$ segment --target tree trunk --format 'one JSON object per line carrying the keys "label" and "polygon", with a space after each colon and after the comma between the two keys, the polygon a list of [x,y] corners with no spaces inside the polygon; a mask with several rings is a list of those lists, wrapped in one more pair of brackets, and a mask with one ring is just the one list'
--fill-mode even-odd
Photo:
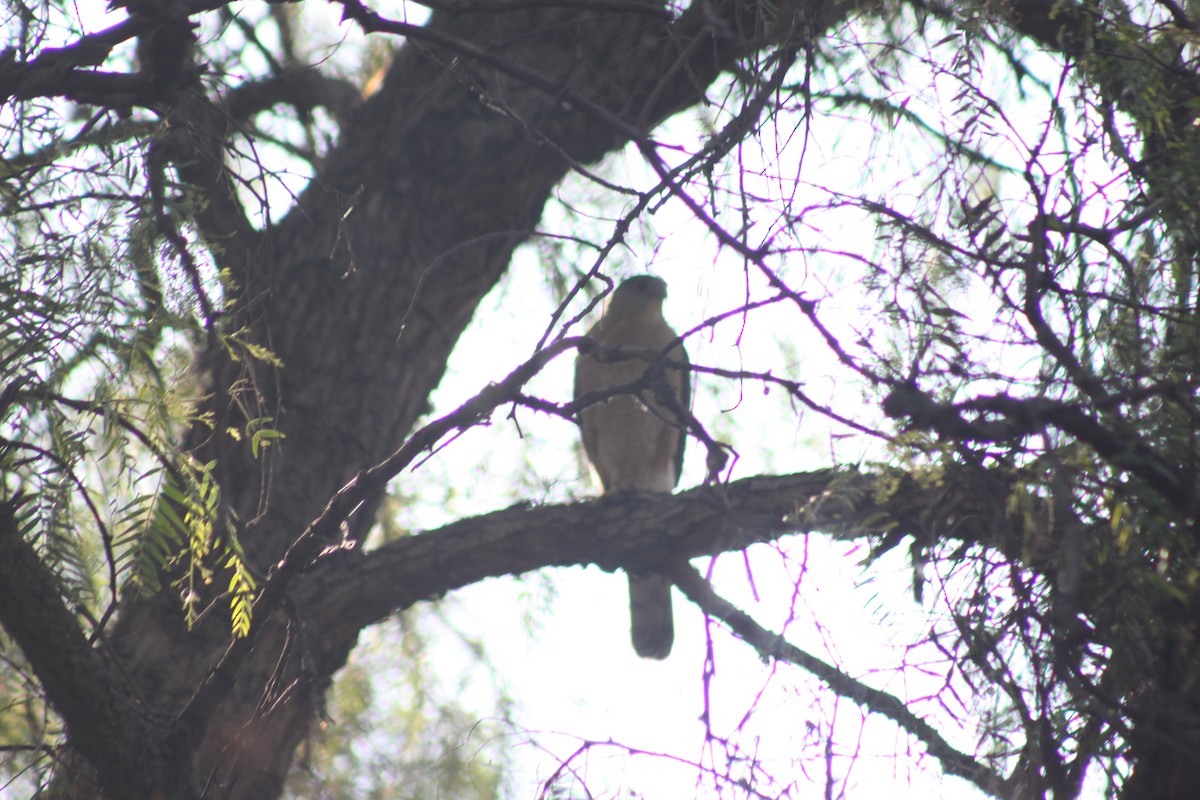
{"label": "tree trunk", "polygon": [[[736,53],[740,37],[753,38],[757,11],[752,4],[717,3],[668,22],[652,5],[644,15],[558,9],[434,16],[425,31],[477,46],[508,65],[500,70],[425,41],[409,41],[400,51],[380,90],[361,106],[323,170],[283,221],[254,237],[241,220],[223,228],[210,218],[206,233],[233,279],[224,330],[270,350],[284,366],[277,368],[247,355],[232,360],[223,347],[211,346],[198,356],[216,425],[191,430],[189,442],[202,461],[214,460],[223,501],[254,567],[265,574],[349,478],[395,451],[423,413],[456,342],[482,299],[502,276],[516,247],[530,237],[552,189],[576,163],[593,161],[680,109],[695,103]],[[257,799],[278,795],[295,747],[304,737],[334,673],[344,664],[356,641],[356,629],[332,635],[315,624],[307,583],[320,584],[320,568],[293,585],[293,603],[254,623],[261,631],[232,692],[216,712],[194,765],[198,784],[220,787],[220,797]],[[228,623],[215,613],[191,631],[185,629],[178,598],[169,589],[152,598],[126,600],[108,643],[156,716],[177,714],[228,645]],[[227,434],[255,418],[268,418],[285,436],[256,461],[245,438]],[[367,502],[346,528],[347,538],[358,543],[373,521],[374,503]],[[509,73],[523,69],[562,91],[551,93]]]}

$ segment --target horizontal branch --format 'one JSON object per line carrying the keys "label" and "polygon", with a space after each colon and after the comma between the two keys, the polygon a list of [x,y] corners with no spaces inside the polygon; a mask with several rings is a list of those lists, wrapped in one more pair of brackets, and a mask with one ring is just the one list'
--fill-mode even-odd
{"label": "horizontal branch", "polygon": [[565,8],[577,11],[583,10],[598,13],[626,13],[641,14],[655,19],[668,20],[672,19],[672,13],[665,8],[648,4],[642,0],[415,0],[418,4],[436,11],[454,14],[477,12],[494,14],[533,8]]}
{"label": "horizontal branch", "polygon": [[225,106],[231,120],[240,124],[258,113],[283,103],[308,112],[322,106],[341,124],[362,101],[361,91],[350,82],[326,75],[311,67],[305,67],[260,80],[244,83],[229,91],[225,98]]}
{"label": "horizontal branch", "polygon": [[[1004,509],[1011,488],[1003,476],[969,467],[951,467],[936,480],[917,481],[889,469],[872,473],[847,468],[780,476],[758,476],[723,485],[706,485],[675,495],[629,492],[563,505],[518,505],[393,542],[367,554],[345,550],[320,560],[297,584],[293,597],[307,627],[320,632],[324,653],[335,653],[368,626],[414,604],[494,576],[517,575],[551,566],[596,565],[605,570],[681,572],[689,559],[735,550],[793,535],[818,532],[842,539],[877,537],[888,542],[908,532],[927,542],[939,537],[985,544],[1019,554],[1023,535],[1020,520],[1007,520]],[[837,692],[894,721],[924,744],[946,773],[962,777],[997,797],[1005,780],[945,741],[937,730],[905,708],[898,699],[863,684],[780,641],[768,654],[810,670]],[[749,618],[739,619],[690,582],[679,579],[685,592],[702,609],[722,619],[755,647],[774,637],[760,628],[753,635]]]}
{"label": "horizontal branch", "polygon": [[[99,72],[91,69],[103,64],[119,44],[152,31],[156,22],[144,16],[135,15],[102,31],[85,35],[62,47],[42,49],[35,58],[18,61],[16,50],[11,48],[0,51],[0,103],[12,98],[63,97],[79,102],[115,108],[150,105],[159,100],[162,91],[149,76],[142,73]],[[190,17],[226,5],[230,0],[191,0],[182,4],[181,15]]]}
{"label": "horizontal branch", "polygon": [[926,541],[938,535],[1001,544],[991,522],[1002,516],[1008,488],[993,476],[989,491],[977,475],[965,469],[946,473],[936,486],[886,474],[834,469],[780,476],[758,476],[719,486],[706,485],[675,495],[633,492],[605,496],[592,501],[534,507],[522,505],[453,523],[443,528],[396,541],[367,554],[346,553],[318,564],[297,588],[320,629],[352,636],[363,628],[413,604],[492,577],[519,574],[551,566],[596,565],[603,569],[668,570],[685,559],[737,550],[790,535],[817,531],[843,539],[919,532]]}
{"label": "horizontal branch", "polygon": [[151,83],[139,74],[93,71],[62,70],[55,63],[49,66],[26,64],[4,59],[0,53],[0,100],[6,101],[11,98],[26,100],[41,97],[62,97],[76,102],[114,108],[127,108],[150,105],[156,100]]}

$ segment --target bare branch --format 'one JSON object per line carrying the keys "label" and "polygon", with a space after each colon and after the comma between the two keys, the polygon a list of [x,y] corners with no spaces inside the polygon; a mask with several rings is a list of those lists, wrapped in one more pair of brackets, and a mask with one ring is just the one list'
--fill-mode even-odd
{"label": "bare branch", "polygon": [[904,730],[924,744],[929,754],[937,758],[945,772],[966,779],[988,794],[998,798],[1007,797],[1005,780],[973,757],[954,748],[927,722],[916,715],[897,697],[869,686],[833,666],[789,643],[781,635],[764,629],[748,615],[717,594],[698,572],[690,566],[679,566],[673,573],[676,584],[685,595],[708,615],[718,619],[755,649],[763,659],[775,659],[793,664],[811,673],[837,693],[895,722]]}

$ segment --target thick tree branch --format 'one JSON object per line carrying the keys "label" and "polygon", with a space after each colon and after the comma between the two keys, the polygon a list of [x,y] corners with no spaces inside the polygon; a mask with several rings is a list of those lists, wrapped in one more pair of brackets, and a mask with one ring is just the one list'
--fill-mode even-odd
{"label": "thick tree branch", "polygon": [[385,18],[368,8],[359,0],[334,0],[343,6],[343,18],[355,21],[365,33],[391,33],[439,47],[487,66],[544,92],[550,97],[559,97],[600,124],[612,129],[614,134],[629,140],[643,140],[645,132],[630,122],[614,114],[590,98],[538,71],[498,55],[475,43],[449,35],[432,26],[423,26]]}
{"label": "thick tree branch", "polygon": [[752,477],[721,486],[702,486],[680,494],[624,493],[587,502],[535,507],[522,505],[453,523],[440,529],[394,542],[368,554],[342,554],[315,568],[299,591],[312,601],[304,603],[320,621],[317,628],[350,635],[400,609],[490,577],[519,574],[549,566],[597,565],[608,572],[621,568],[667,570],[682,560],[736,550],[792,534],[818,531],[841,538],[923,532],[1019,550],[1021,538],[1000,530],[1007,489],[993,484],[989,492],[974,473],[966,469],[945,475],[936,486],[885,474],[836,469],[782,476]]}
{"label": "thick tree branch", "polygon": [[225,96],[225,106],[231,121],[243,123],[255,114],[281,104],[287,104],[307,112],[322,106],[340,123],[345,121],[353,109],[361,103],[362,97],[359,89],[349,82],[323,74],[315,68],[307,67],[288,71],[264,80],[243,83],[232,90]]}
{"label": "thick tree branch", "polygon": [[568,8],[574,10],[585,10],[600,13],[636,13],[659,19],[670,20],[673,16],[667,9],[647,3],[642,0],[417,0],[418,4],[434,10],[454,14],[474,12],[485,12],[495,14],[531,8]]}
{"label": "thick tree branch", "polygon": [[[233,276],[244,276],[249,264],[262,259],[261,237],[254,229],[238,196],[235,177],[226,164],[226,144],[235,124],[225,109],[212,103],[197,84],[181,94],[167,115],[167,123],[162,134],[151,143],[147,159],[150,175],[151,194],[155,197],[161,233],[170,241],[192,279],[198,299],[207,306],[192,255],[185,240],[172,223],[164,205],[167,165],[174,166],[182,182],[202,193],[204,199],[196,213],[196,220],[214,258],[221,267],[228,268]],[[206,315],[214,311],[206,307]]]}
{"label": "thick tree branch", "polygon": [[[150,32],[155,26],[154,20],[137,14],[102,31],[86,35],[63,47],[42,49],[36,57],[27,61],[17,61],[15,49],[0,51],[0,102],[13,98],[64,97],[81,102],[117,108],[150,105],[162,99],[164,86],[157,85],[153,77],[142,73],[103,73],[88,69],[103,64],[119,44]],[[193,0],[181,3],[180,14],[186,17],[226,5],[229,0]]]}
{"label": "thick tree branch", "polygon": [[97,33],[82,37],[70,45],[42,50],[37,57],[27,61],[18,61],[16,50],[10,49],[0,52],[0,100],[62,96],[80,101],[107,104],[116,97],[111,105],[120,106],[134,105],[147,89],[146,82],[136,75],[125,73],[100,73],[92,71],[74,71],[80,67],[95,67],[104,63],[115,46],[138,35],[144,26],[143,21],[130,19]]}

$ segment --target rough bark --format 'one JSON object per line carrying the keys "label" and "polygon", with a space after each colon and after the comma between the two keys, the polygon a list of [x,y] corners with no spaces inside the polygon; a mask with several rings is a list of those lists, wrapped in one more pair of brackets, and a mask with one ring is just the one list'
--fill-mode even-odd
{"label": "rough bark", "polygon": [[[448,355],[482,299],[506,270],[513,250],[531,235],[552,188],[575,163],[591,161],[645,132],[672,112],[702,100],[706,87],[746,46],[759,46],[758,10],[752,3],[699,4],[671,22],[658,13],[616,13],[547,8],[491,13],[438,14],[399,53],[381,89],[355,112],[325,168],[285,219],[261,234],[250,233],[218,159],[226,128],[204,104],[186,99],[175,108],[170,152],[184,176],[212,198],[200,217],[206,234],[233,280],[234,302],[222,322],[226,329],[267,348],[285,365],[279,369],[211,347],[199,357],[217,424],[194,430],[190,442],[203,460],[215,459],[224,502],[255,565],[265,573],[351,476],[395,451],[427,406],[427,398],[442,376]],[[299,587],[294,602],[255,623],[263,626],[231,692],[215,713],[194,766],[199,782],[215,781],[232,799],[276,796],[292,755],[319,706],[321,694],[354,645],[356,630],[340,625],[335,636],[316,621]],[[215,619],[187,632],[175,598],[168,593],[123,606],[110,644],[142,694],[165,716],[178,712],[227,647],[228,629]],[[224,431],[265,416],[286,436],[262,462]],[[809,32],[823,28],[845,11],[838,4],[811,3],[807,9]],[[332,582],[360,596],[346,605],[378,609],[377,620],[389,610],[357,580]],[[369,498],[348,529],[350,540],[359,540],[371,523],[374,502]],[[457,43],[467,43],[501,64],[465,57]]]}
{"label": "rough bark", "polygon": [[157,753],[150,755],[141,767],[127,755],[157,740],[150,721],[135,702],[135,695],[121,673],[85,640],[74,615],[61,600],[59,581],[21,534],[18,515],[20,500],[0,505],[0,620],[9,636],[20,645],[51,702],[62,716],[73,740],[98,766],[98,780],[110,796],[153,797],[167,777],[159,768],[165,760]]}

